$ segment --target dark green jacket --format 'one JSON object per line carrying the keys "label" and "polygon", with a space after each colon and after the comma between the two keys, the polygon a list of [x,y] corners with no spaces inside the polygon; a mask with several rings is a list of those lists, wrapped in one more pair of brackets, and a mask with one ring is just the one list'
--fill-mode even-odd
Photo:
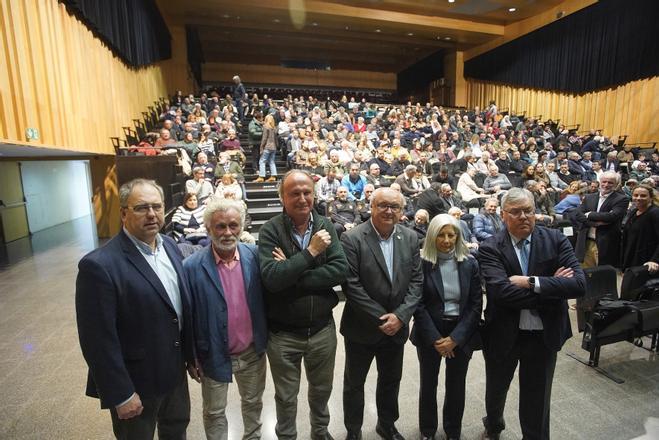
{"label": "dark green jacket", "polygon": [[[326,326],[332,318],[332,310],[338,302],[338,297],[332,287],[344,282],[348,270],[347,261],[341,245],[334,228],[329,220],[314,211],[312,235],[323,228],[330,233],[332,241],[326,251],[314,258],[307,249],[302,250],[292,236],[293,224],[291,219],[284,213],[278,215],[263,225],[259,232],[259,257],[261,268],[262,281],[265,289],[266,307],[269,329],[273,331],[285,331],[307,336],[312,335]],[[285,261],[276,261],[271,253],[276,246],[282,249],[287,258]]]}
{"label": "dark green jacket", "polygon": [[260,145],[261,140],[263,133],[263,125],[256,120],[258,119],[252,119],[249,124],[248,129],[248,138],[249,144],[253,146],[256,145]]}

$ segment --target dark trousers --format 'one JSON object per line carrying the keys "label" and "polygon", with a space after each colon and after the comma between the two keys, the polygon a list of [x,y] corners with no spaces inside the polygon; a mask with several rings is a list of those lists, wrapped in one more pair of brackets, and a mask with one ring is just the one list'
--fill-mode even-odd
{"label": "dark trousers", "polygon": [[404,345],[392,343],[389,339],[384,339],[381,343],[374,345],[365,345],[352,342],[345,338],[345,362],[343,400],[344,412],[344,422],[346,429],[350,432],[359,432],[363,423],[364,397],[364,384],[373,359],[375,357],[378,374],[376,390],[376,404],[379,424],[386,427],[392,426],[399,417],[398,398],[403,363]]}
{"label": "dark trousers", "polygon": [[181,382],[171,393],[165,396],[146,398],[140,396],[144,410],[139,416],[124,420],[119,419],[114,408],[110,409],[114,435],[118,440],[153,440],[155,429],[158,428],[158,438],[164,440],[184,440],[186,436],[186,431],[190,418],[190,401],[188,387],[187,376],[182,372]]}
{"label": "dark trousers", "polygon": [[[459,438],[461,434],[461,425],[465,404],[465,390],[466,378],[470,357],[458,347],[454,350],[455,358],[446,358],[445,390],[442,414],[443,429],[448,438]],[[437,395],[438,379],[442,356],[431,346],[417,346],[417,352],[420,368],[419,419],[420,430],[423,435],[431,437],[436,433],[438,426],[438,418]],[[447,323],[445,328],[440,329],[441,334],[448,335],[455,326],[457,321],[451,323]]]}
{"label": "dark trousers", "polygon": [[518,362],[520,366],[519,377],[519,418],[524,440],[534,440],[539,439],[546,440],[550,439],[550,411],[551,391],[556,359],[556,353],[547,349],[544,343],[542,331],[534,332],[520,331],[517,340],[511,352],[503,359],[494,358],[485,351],[486,377],[486,412],[487,416],[484,422],[486,430],[491,434],[498,434],[506,427],[503,415],[508,390]]}

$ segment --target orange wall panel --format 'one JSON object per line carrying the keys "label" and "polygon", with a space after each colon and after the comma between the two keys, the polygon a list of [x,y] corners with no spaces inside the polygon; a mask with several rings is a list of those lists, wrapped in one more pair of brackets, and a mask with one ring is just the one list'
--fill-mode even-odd
{"label": "orange wall panel", "polygon": [[54,0],[0,0],[0,142],[25,141],[25,130],[29,127],[39,129],[40,138],[29,143],[36,146],[63,149],[85,153],[115,154],[110,137],[123,135],[122,126],[132,126],[132,119],[142,119],[141,112],[161,96],[167,96],[177,89],[192,91],[193,83],[188,74],[184,30],[181,26],[170,29],[173,37],[172,59],[138,69],[127,66],[118,58],[82,23],[68,13],[64,5]]}
{"label": "orange wall panel", "polygon": [[656,122],[656,116],[659,112],[659,76],[628,83],[617,87],[578,95],[510,86],[471,80],[467,80],[467,99],[469,107],[480,106],[484,108],[493,98],[500,109],[507,108],[515,112],[526,112],[526,116],[537,116],[542,115],[543,119],[560,119],[563,124],[570,125],[581,124],[581,130],[596,129],[604,129],[604,135],[615,138],[620,135],[629,135],[627,143],[654,142],[659,140],[659,126]]}

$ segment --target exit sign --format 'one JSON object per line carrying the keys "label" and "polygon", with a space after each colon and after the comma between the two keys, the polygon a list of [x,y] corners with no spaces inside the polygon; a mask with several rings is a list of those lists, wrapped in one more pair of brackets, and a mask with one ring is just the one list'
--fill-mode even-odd
{"label": "exit sign", "polygon": [[38,140],[39,138],[39,133],[38,129],[34,128],[27,128],[26,131],[26,137],[28,141],[31,140]]}

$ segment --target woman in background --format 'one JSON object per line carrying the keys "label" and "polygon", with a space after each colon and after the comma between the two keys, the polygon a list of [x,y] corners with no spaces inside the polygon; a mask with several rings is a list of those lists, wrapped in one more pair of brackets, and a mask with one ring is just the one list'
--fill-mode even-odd
{"label": "woman in background", "polygon": [[655,190],[649,185],[641,184],[632,191],[632,202],[633,206],[629,211],[623,223],[623,233],[622,237],[623,247],[622,270],[630,267],[646,265],[650,273],[657,273],[659,269],[659,208],[653,204],[655,196]]}
{"label": "woman in background", "polygon": [[262,182],[266,181],[266,162],[269,166],[270,170],[270,176],[267,180],[268,182],[272,182],[276,181],[277,171],[275,163],[275,156],[277,148],[277,143],[276,128],[274,117],[270,114],[264,117],[263,132],[260,147],[261,156],[259,162],[259,176],[256,180],[256,182]]}
{"label": "woman in background", "polygon": [[203,216],[206,206],[205,204],[199,205],[195,194],[191,193],[186,193],[183,199],[183,204],[177,208],[172,218],[172,224],[174,231],[174,235],[179,243],[197,244],[203,246],[207,245],[209,242],[206,229],[204,225]]}

